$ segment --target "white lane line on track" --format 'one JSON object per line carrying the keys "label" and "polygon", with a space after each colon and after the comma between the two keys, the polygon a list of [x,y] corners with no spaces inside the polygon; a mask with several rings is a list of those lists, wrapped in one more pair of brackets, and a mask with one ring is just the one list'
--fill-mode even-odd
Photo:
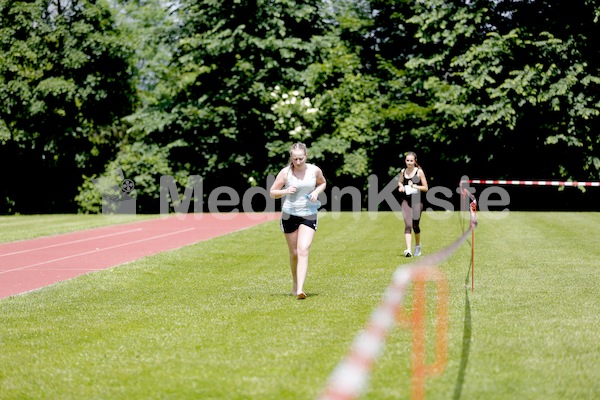
{"label": "white lane line on track", "polygon": [[55,262],[86,255],[102,251],[109,250],[134,244],[156,239],[190,231],[196,228],[189,228],[187,229],[181,230],[147,238],[121,244],[117,245],[76,254],[46,261],[17,268],[15,268],[3,271],[0,271],[0,275],[5,273],[12,272]]}
{"label": "white lane line on track", "polygon": [[41,250],[49,249],[50,248],[79,243],[91,240],[100,239],[113,236],[134,232],[142,230],[142,228],[137,228],[135,229],[119,232],[98,236],[88,238],[84,239],[75,240],[61,243],[28,249],[4,254],[0,254],[0,257],[2,257],[20,254]]}

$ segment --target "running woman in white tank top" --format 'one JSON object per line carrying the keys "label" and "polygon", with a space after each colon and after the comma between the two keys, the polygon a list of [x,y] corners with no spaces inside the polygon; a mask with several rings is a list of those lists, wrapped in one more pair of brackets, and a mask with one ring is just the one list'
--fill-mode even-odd
{"label": "running woman in white tank top", "polygon": [[301,143],[295,143],[290,150],[290,163],[279,172],[270,190],[270,197],[275,198],[281,198],[285,196],[282,207],[281,227],[288,245],[291,271],[293,280],[292,294],[300,300],[307,298],[303,288],[307,272],[309,251],[317,226],[317,212],[320,204],[317,198],[326,188],[326,181],[320,168],[315,165],[306,162],[308,152],[306,146]]}
{"label": "running woman in white tank top", "polygon": [[311,193],[315,190],[318,171],[318,168],[312,164],[306,163],[306,169],[303,176],[295,174],[292,168],[288,168],[285,188],[296,187],[296,192],[286,195],[282,207],[282,211],[288,214],[296,216],[307,217],[316,214],[321,204],[318,200],[313,201],[309,199]]}

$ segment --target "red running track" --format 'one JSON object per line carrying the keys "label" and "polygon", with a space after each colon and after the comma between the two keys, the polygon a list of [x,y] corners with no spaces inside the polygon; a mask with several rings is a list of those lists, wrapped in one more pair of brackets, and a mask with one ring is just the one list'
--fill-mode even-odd
{"label": "red running track", "polygon": [[94,229],[22,241],[0,244],[0,299],[38,289],[45,286],[91,272],[104,269],[162,252],[174,249],[236,231],[279,218],[279,213],[264,213],[183,214],[125,224],[115,225]]}

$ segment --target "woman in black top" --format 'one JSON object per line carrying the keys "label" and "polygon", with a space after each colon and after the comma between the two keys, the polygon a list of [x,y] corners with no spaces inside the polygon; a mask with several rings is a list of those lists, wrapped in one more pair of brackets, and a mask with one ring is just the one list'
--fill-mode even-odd
{"label": "woman in black top", "polygon": [[406,250],[404,250],[404,257],[410,257],[413,255],[412,250],[412,233],[414,230],[415,240],[415,247],[414,256],[421,256],[420,228],[419,224],[421,213],[423,209],[423,203],[420,194],[428,191],[428,186],[425,174],[417,162],[417,155],[413,152],[408,152],[405,157],[406,168],[401,170],[398,186],[398,190],[402,195],[402,208],[405,225],[405,231]]}

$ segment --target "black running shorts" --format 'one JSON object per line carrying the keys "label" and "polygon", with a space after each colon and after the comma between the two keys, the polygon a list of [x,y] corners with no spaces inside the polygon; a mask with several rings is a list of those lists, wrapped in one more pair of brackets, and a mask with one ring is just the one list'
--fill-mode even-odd
{"label": "black running shorts", "polygon": [[290,233],[294,232],[298,229],[300,225],[304,225],[316,231],[318,225],[317,214],[313,214],[308,216],[296,216],[288,214],[289,213],[282,212],[280,224],[281,231],[285,233]]}

